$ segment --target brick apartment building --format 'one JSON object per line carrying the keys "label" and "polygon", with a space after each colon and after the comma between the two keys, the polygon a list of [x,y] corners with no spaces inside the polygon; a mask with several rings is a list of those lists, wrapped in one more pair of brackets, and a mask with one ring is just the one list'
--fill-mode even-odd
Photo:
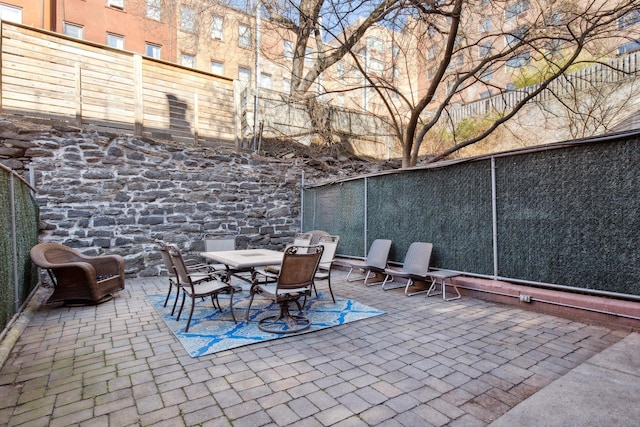
{"label": "brick apartment building", "polygon": [[[266,20],[257,21],[255,15],[221,4],[194,1],[173,3],[154,0],[1,0],[0,5],[0,18],[160,59],[235,79],[262,90],[289,93],[295,33]],[[353,57],[346,56],[324,72],[311,88],[320,98],[340,107],[375,113],[385,111],[379,95],[367,85],[355,62],[360,62],[374,78],[392,82],[397,91],[388,93],[390,101],[404,97],[415,99],[424,94],[433,76],[438,52],[445,40],[444,36],[422,22],[408,20],[405,29],[397,31],[381,26],[373,26],[352,50]],[[498,27],[515,35],[531,20],[545,15],[554,20],[556,10],[541,11],[541,3],[525,0],[506,1],[503,9],[496,10],[489,1],[479,0],[472,13],[463,20],[464,32],[477,36]],[[477,82],[464,88],[453,102],[469,102],[491,96],[502,90],[512,89],[523,76],[519,71],[530,64],[531,52],[522,52],[498,69],[487,68]],[[457,69],[481,59],[494,49],[506,47],[512,40],[504,36],[488,38],[476,46],[454,56],[447,71],[454,77]],[[640,49],[640,38],[625,37],[607,45],[608,53],[598,52],[598,56],[622,54]],[[623,34],[640,28],[640,12],[618,18],[618,30]],[[444,97],[449,89],[443,84],[436,96]],[[310,59],[314,54],[313,45],[306,48]]]}

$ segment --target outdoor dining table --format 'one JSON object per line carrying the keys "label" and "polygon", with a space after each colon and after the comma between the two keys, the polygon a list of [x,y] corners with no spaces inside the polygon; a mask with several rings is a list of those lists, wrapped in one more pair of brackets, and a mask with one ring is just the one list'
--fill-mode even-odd
{"label": "outdoor dining table", "polygon": [[[233,275],[241,279],[251,283],[255,276],[255,268],[271,265],[281,265],[284,253],[279,251],[266,249],[246,249],[242,250],[217,251],[211,252],[202,252],[201,255],[212,262],[225,265],[228,280]],[[249,272],[251,273],[251,280],[239,274]]]}

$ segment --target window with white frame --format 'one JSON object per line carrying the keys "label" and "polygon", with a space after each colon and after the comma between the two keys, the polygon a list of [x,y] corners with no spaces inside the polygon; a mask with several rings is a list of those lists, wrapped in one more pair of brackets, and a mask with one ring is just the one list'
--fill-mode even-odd
{"label": "window with white frame", "polygon": [[373,50],[380,51],[380,52],[384,51],[384,47],[385,47],[384,41],[376,37],[371,36],[367,38],[367,48]]}
{"label": "window with white frame", "polygon": [[84,28],[83,26],[64,22],[63,27],[63,32],[65,35],[81,39],[83,38],[83,34]]}
{"label": "window with white frame", "polygon": [[238,80],[242,83],[246,85],[249,85],[251,80],[251,69],[244,67],[238,67]]}
{"label": "window with white frame", "polygon": [[291,80],[288,78],[284,78],[283,81],[283,92],[286,94],[290,94],[291,90]]}
{"label": "window with white frame", "polygon": [[223,17],[215,15],[213,17],[212,15],[211,28],[211,38],[217,40],[223,40],[223,27],[224,21]]}
{"label": "window with white frame", "polygon": [[309,47],[305,48],[305,52],[304,65],[308,67],[312,67],[314,63],[314,54],[313,50]]}
{"label": "window with white frame", "polygon": [[218,75],[223,76],[224,76],[224,63],[220,61],[212,60],[211,63],[211,72]]}
{"label": "window with white frame", "polygon": [[640,22],[640,10],[636,9],[628,12],[624,15],[618,19],[618,29],[624,29],[632,26],[639,22]]}
{"label": "window with white frame", "polygon": [[628,42],[618,47],[617,51],[618,55],[621,55],[633,52],[640,50],[640,39],[639,39],[629,42]]}
{"label": "window with white frame", "polygon": [[368,67],[368,71],[375,73],[379,75],[383,74],[384,70],[384,64],[382,61],[375,59],[369,59]]}
{"label": "window with white frame", "polygon": [[158,59],[162,58],[161,57],[161,46],[154,44],[150,43],[146,43],[145,46],[145,52],[146,56]]}
{"label": "window with white frame", "polygon": [[283,40],[283,56],[284,60],[292,60],[294,55],[293,50],[293,42],[289,40]]}
{"label": "window with white frame", "polygon": [[196,16],[195,11],[192,7],[181,5],[180,10],[180,30],[187,32],[194,33],[196,29]]}
{"label": "window with white frame", "polygon": [[186,53],[182,53],[180,56],[180,64],[188,67],[195,68],[195,56],[191,54]]}
{"label": "window with white frame", "polygon": [[109,7],[112,7],[120,9],[124,9],[124,0],[107,0],[107,3]]}
{"label": "window with white frame", "polygon": [[338,93],[336,99],[337,105],[340,107],[345,107],[345,95],[342,93]]}
{"label": "window with white frame", "polygon": [[510,19],[519,15],[529,10],[530,6],[529,0],[519,0],[509,3],[505,9],[505,19]]}
{"label": "window with white frame", "polygon": [[119,49],[124,49],[124,36],[110,33],[107,33],[106,40],[108,46],[113,47]]}
{"label": "window with white frame", "polygon": [[344,61],[340,60],[341,61],[338,61],[336,65],[337,69],[336,73],[337,77],[341,78],[344,77],[345,73],[345,66]]}
{"label": "window with white frame", "polygon": [[16,23],[22,23],[22,8],[8,5],[4,4],[0,4],[0,19]]}
{"label": "window with white frame", "polygon": [[146,17],[158,21],[161,19],[161,0],[146,0]]}
{"label": "window with white frame", "polygon": [[251,30],[249,26],[245,24],[239,24],[238,27],[238,45],[241,47],[247,48],[251,47]]}
{"label": "window with white frame", "polygon": [[267,89],[271,89],[272,85],[272,78],[271,74],[262,72],[260,74],[259,82],[259,86],[262,88]]}

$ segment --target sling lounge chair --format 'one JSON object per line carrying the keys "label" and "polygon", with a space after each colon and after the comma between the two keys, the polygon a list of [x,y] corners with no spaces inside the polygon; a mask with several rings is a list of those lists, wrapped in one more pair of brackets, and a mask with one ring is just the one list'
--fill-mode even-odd
{"label": "sling lounge chair", "polygon": [[[385,278],[382,285],[383,290],[395,289],[401,287],[405,287],[405,295],[410,296],[428,292],[428,289],[411,292],[408,291],[417,281],[426,283],[430,282],[429,267],[432,250],[433,246],[432,243],[418,242],[412,242],[407,251],[402,267],[387,267],[385,270]],[[395,278],[401,278],[406,279],[406,284],[395,282]]]}

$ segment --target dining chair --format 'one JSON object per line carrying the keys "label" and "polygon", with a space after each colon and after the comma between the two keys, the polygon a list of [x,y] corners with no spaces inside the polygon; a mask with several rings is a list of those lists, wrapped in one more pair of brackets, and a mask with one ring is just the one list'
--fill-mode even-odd
{"label": "dining chair", "polygon": [[[277,278],[280,269],[280,265],[270,265],[263,268],[256,270],[256,275],[261,278],[265,283],[270,282],[274,282]],[[310,245],[313,238],[313,233],[297,233],[294,237],[294,242],[286,247],[295,246],[299,247],[299,251],[306,252],[306,247]]]}
{"label": "dining chair", "polygon": [[275,283],[261,283],[256,280],[250,290],[250,300],[246,312],[245,319],[249,322],[250,309],[256,295],[259,294],[279,305],[279,314],[265,316],[258,321],[258,326],[260,330],[273,333],[288,334],[302,331],[308,329],[311,325],[311,321],[306,317],[300,314],[291,314],[289,307],[290,302],[295,302],[299,312],[302,312],[304,304],[300,304],[300,299],[311,295],[311,290],[313,286],[314,277],[324,249],[321,245],[303,247],[299,246],[290,246],[285,249],[280,270]]}
{"label": "dining chair", "polygon": [[189,270],[179,249],[174,245],[168,245],[168,249],[175,272],[177,286],[182,290],[182,302],[176,320],[180,320],[186,297],[189,296],[191,300],[191,308],[185,331],[188,332],[195,307],[195,300],[198,298],[210,297],[214,308],[218,309],[223,312],[218,300],[218,294],[224,292],[230,295],[229,307],[234,323],[237,323],[233,309],[233,301],[234,287],[228,283],[224,282],[214,273],[201,273]]}
{"label": "dining chair", "polygon": [[[156,246],[160,254],[167,273],[169,284],[169,288],[163,306],[166,307],[174,286],[176,289],[176,299],[171,313],[173,316],[176,306],[180,289],[177,285],[175,271],[171,257],[168,250],[169,244],[162,240],[159,239],[155,240]],[[193,259],[183,259],[188,270],[195,272],[208,274],[213,272],[213,268],[208,265]]]}
{"label": "dining chair", "polygon": [[318,244],[323,246],[324,248],[314,279],[314,287],[317,297],[317,290],[315,283],[318,281],[326,280],[327,281],[332,300],[335,304],[335,299],[331,285],[331,271],[337,248],[339,241],[339,236],[325,235],[321,235],[318,241]]}

